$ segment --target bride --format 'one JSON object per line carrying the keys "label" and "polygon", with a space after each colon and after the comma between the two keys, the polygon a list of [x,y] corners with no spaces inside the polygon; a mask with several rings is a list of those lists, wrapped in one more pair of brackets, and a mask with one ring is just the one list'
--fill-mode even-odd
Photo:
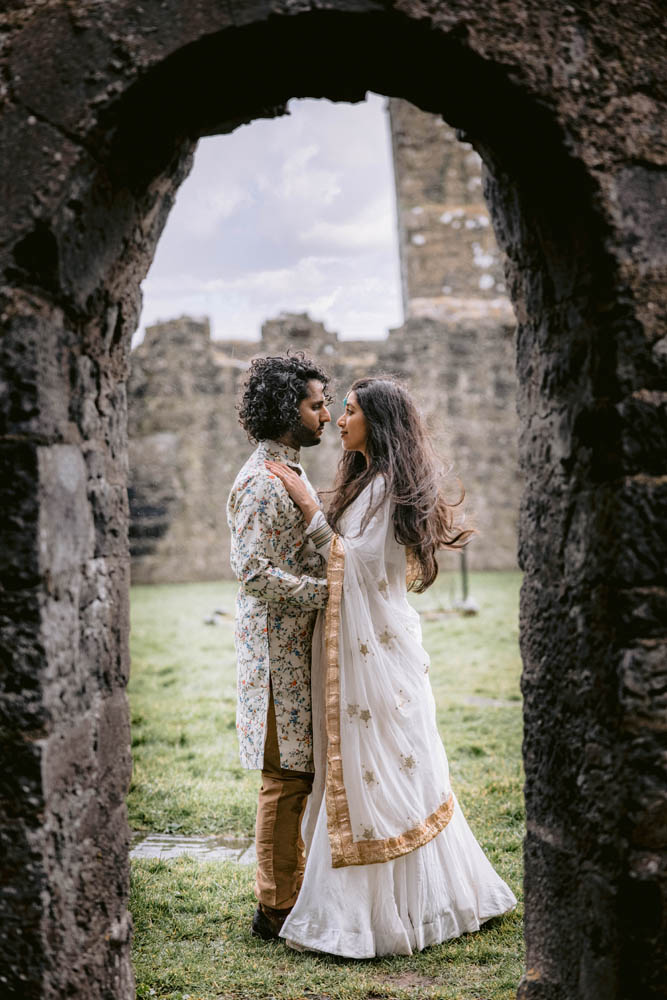
{"label": "bride", "polygon": [[289,946],[355,958],[406,954],[477,929],[484,921],[513,909],[517,899],[492,867],[474,837],[451,789],[446,753],[437,730],[434,701],[428,677],[429,659],[423,648],[418,614],[406,600],[406,584],[421,593],[437,576],[436,550],[463,546],[473,532],[459,530],[437,484],[437,462],[413,402],[401,384],[389,378],[366,378],[356,381],[344,402],[344,412],[338,421],[344,451],[327,519],[301,482],[297,472],[281,464],[266,463],[304,513],[309,536],[328,562],[329,600],[313,639],[312,697],[316,780],[303,823],[307,860],[301,892],[280,933]]}

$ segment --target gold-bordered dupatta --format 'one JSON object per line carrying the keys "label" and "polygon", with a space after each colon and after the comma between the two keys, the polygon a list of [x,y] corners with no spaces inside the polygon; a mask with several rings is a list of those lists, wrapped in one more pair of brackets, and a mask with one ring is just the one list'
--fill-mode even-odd
{"label": "gold-bordered dupatta", "polygon": [[372,485],[347,509],[342,527],[343,537],[335,535],[331,541],[328,563],[329,598],[325,620],[326,807],[333,868],[389,861],[426,844],[448,824],[454,809],[446,755],[437,731],[434,703],[428,678],[429,659],[422,647],[418,615],[406,601],[406,550],[394,540],[390,501],[386,499],[363,531],[358,531],[372,497]]}

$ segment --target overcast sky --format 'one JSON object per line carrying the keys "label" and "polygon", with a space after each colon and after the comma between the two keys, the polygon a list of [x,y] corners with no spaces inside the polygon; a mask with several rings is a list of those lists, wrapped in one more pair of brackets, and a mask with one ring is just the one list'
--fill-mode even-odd
{"label": "overcast sky", "polygon": [[259,120],[230,134],[200,140],[191,174],[182,185],[160,241],[150,270],[143,284],[144,305],[136,340],[140,339],[146,325],[185,314],[210,317],[214,338],[259,338],[261,322],[284,311],[307,312],[344,338],[378,338],[402,322],[395,200],[388,121],[384,98],[372,94],[363,105],[336,104],[323,100],[296,100],[289,103],[290,115],[275,120]]}

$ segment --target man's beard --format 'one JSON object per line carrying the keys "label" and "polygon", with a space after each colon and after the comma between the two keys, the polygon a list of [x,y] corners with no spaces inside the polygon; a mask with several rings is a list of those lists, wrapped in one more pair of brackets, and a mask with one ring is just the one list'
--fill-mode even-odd
{"label": "man's beard", "polygon": [[298,443],[299,448],[306,448],[319,445],[321,442],[321,436],[318,431],[313,431],[306,427],[301,422],[299,425],[293,429],[294,440]]}

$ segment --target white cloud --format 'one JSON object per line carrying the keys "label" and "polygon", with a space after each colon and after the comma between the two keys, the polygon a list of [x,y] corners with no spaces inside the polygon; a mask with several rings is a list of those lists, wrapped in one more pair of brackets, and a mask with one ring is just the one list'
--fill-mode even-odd
{"label": "white cloud", "polygon": [[353,218],[346,220],[335,220],[319,219],[308,229],[299,234],[299,241],[303,244],[327,244],[340,250],[355,251],[359,249],[380,249],[391,247],[394,241],[394,222],[391,210],[391,204],[387,204],[388,199],[382,197],[376,199]]}
{"label": "white cloud", "polygon": [[[312,144],[296,150],[288,156],[282,167],[280,184],[277,189],[278,195],[287,201],[297,201],[315,206],[320,209],[331,204],[342,192],[339,173],[317,165],[317,158],[321,151],[318,145]],[[269,185],[264,177],[262,185],[265,191]]]}
{"label": "white cloud", "polygon": [[195,196],[191,200],[185,223],[186,232],[196,238],[207,237],[216,231],[222,222],[243,206],[252,202],[252,197],[248,192],[237,186],[209,193],[205,193],[201,188],[197,188]]}
{"label": "white cloud", "polygon": [[369,262],[358,274],[356,262],[334,257],[310,257],[301,259],[295,267],[258,271],[231,278],[203,279],[191,274],[184,274],[173,284],[165,278],[150,284],[151,309],[144,312],[146,324],[186,313],[211,316],[213,337],[252,339],[259,336],[262,322],[283,311],[308,313],[337,332],[342,339],[375,338],[384,336],[391,325],[398,325],[400,318],[387,308],[387,302],[397,305],[395,282],[393,274],[383,274]]}
{"label": "white cloud", "polygon": [[307,311],[344,337],[379,337],[401,322],[400,287],[392,167],[384,99],[371,94],[367,103],[353,106],[312,100],[290,102],[290,116],[241,127],[234,134],[201,140],[192,172],[180,190],[145,283],[141,326],[186,313],[211,316],[213,335],[219,338],[257,338],[262,321],[285,311]]}

